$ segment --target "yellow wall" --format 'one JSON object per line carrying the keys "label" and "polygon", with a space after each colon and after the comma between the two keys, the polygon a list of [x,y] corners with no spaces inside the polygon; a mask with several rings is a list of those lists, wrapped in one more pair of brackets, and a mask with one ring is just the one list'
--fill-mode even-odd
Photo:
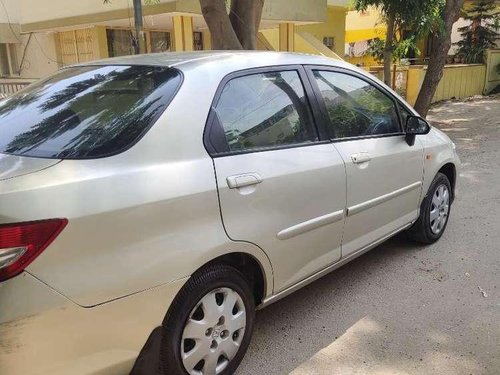
{"label": "yellow wall", "polygon": [[377,7],[371,6],[367,8],[366,12],[359,12],[355,10],[349,11],[346,18],[346,31],[354,30],[367,29],[372,29],[376,27],[385,26],[382,20],[381,13]]}
{"label": "yellow wall", "polygon": [[[259,39],[258,48],[262,50],[285,51],[293,52],[297,51],[296,48],[295,41],[296,37],[295,28],[293,24],[286,23],[282,23],[276,28],[262,30],[259,34]],[[299,52],[305,52],[304,50]]]}
{"label": "yellow wall", "polygon": [[274,51],[279,51],[280,49],[280,36],[279,29],[277,28],[272,28],[274,29],[269,29],[261,30],[260,34],[264,39],[265,37],[265,41],[261,42],[265,45],[270,45]]}
{"label": "yellow wall", "polygon": [[[293,52],[312,54],[320,55],[336,59],[340,59],[342,58],[323,44],[322,39],[321,41],[311,34],[304,32],[297,32],[296,30],[293,40]],[[282,35],[279,28],[272,29],[268,29],[260,31],[259,44],[259,49],[266,50],[272,50],[277,51],[284,50],[283,48]]]}
{"label": "yellow wall", "polygon": [[368,67],[380,65],[380,63],[376,61],[374,57],[370,55],[364,55],[366,56],[354,57],[345,57],[345,60],[354,65],[358,65],[366,67]]}
{"label": "yellow wall", "polygon": [[[443,77],[439,84],[432,102],[437,102],[443,100],[454,98],[459,99],[482,94],[484,87],[486,75],[486,65],[474,64],[472,65],[449,65],[444,68]],[[408,72],[406,100],[412,105],[415,103],[423,81],[426,71],[426,67],[420,66],[411,66]]]}
{"label": "yellow wall", "polygon": [[205,30],[201,33],[203,33],[203,49],[206,50],[211,50],[211,35],[209,30]]}
{"label": "yellow wall", "polygon": [[279,26],[279,51],[286,51],[291,52],[295,51],[295,25],[291,23],[281,23]]}
{"label": "yellow wall", "polygon": [[425,73],[426,72],[422,66],[410,66],[408,72],[407,81],[406,100],[409,104],[414,105],[418,96],[419,92],[421,88]]}
{"label": "yellow wall", "polygon": [[324,37],[334,37],[335,41],[335,45],[334,52],[340,56],[344,56],[345,44],[346,17],[347,9],[342,7],[329,6],[328,9],[326,22],[317,24],[296,26],[296,30],[298,33],[303,32],[309,33],[322,42]]}
{"label": "yellow wall", "polygon": [[500,72],[497,71],[497,69],[500,65],[500,49],[496,49],[494,50],[489,50],[487,56],[487,68],[485,90],[485,94],[488,94],[500,85]]}
{"label": "yellow wall", "polygon": [[109,56],[108,46],[107,41],[107,36],[106,27],[104,26],[96,26],[92,29],[94,29],[94,33],[96,42],[96,47],[95,45],[96,50],[95,52],[96,56],[100,59],[108,58]]}
{"label": "yellow wall", "polygon": [[361,41],[378,38],[385,41],[387,31],[385,26],[383,27],[378,27],[370,29],[346,30],[346,34],[345,39],[346,43]]}
{"label": "yellow wall", "polygon": [[353,42],[371,39],[378,37],[378,38],[385,39],[386,30],[386,26],[382,19],[381,13],[379,11],[376,7],[369,7],[365,13],[354,11],[348,11],[346,18],[346,42]]}
{"label": "yellow wall", "polygon": [[173,43],[173,51],[193,51],[193,24],[192,17],[188,16],[179,15],[175,15],[172,17],[173,21],[173,31],[171,39]]}
{"label": "yellow wall", "polygon": [[[275,47],[271,44],[267,38],[263,33],[261,30],[258,34],[257,39],[257,50],[268,51],[276,51]],[[279,34],[278,37],[279,39]]]}
{"label": "yellow wall", "polygon": [[295,33],[295,52],[321,55],[327,57],[335,59],[342,60],[342,58],[329,48],[323,44],[323,42],[318,39],[311,34],[305,32]]}

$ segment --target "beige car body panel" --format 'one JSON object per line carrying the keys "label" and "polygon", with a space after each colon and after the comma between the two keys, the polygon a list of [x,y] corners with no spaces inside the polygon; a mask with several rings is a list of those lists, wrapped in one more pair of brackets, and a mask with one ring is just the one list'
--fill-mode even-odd
{"label": "beige car body panel", "polygon": [[[346,190],[344,165],[338,153],[332,151],[330,144],[318,144],[309,146],[223,157],[214,159],[217,175],[222,215],[228,235],[234,239],[251,241],[266,250],[272,264],[277,265],[274,269],[275,292],[278,292],[296,283],[341,258],[341,242],[343,228]],[[242,175],[252,171],[257,173],[263,181],[257,185],[235,189],[229,189],[226,178],[235,175]]]}
{"label": "beige car body panel", "polygon": [[[347,141],[335,143],[335,147],[342,156],[345,162],[347,174],[347,216],[345,225],[342,249],[342,255],[347,256],[379,239],[389,233],[415,220],[418,216],[423,174],[423,149],[421,144],[417,142],[411,148],[402,136],[377,138]],[[355,155],[365,154],[369,160],[359,163],[355,163]]]}
{"label": "beige car body panel", "polygon": [[[264,306],[282,297],[352,259],[412,223],[418,215],[420,203],[437,171],[448,162],[460,166],[451,141],[435,128],[427,136],[419,136],[411,160],[421,153],[422,163],[419,170],[414,164],[399,177],[387,181],[387,173],[398,173],[397,163],[381,153],[388,165],[384,175],[370,174],[370,195],[347,185],[354,194],[349,198],[341,155],[377,149],[383,142],[374,138],[355,148],[328,143],[234,158],[238,165],[222,158],[213,161],[205,149],[202,136],[216,90],[224,77],[235,71],[277,65],[327,65],[349,69],[374,79],[367,73],[348,64],[316,56],[259,52],[207,52],[203,53],[157,54],[105,60],[94,64],[132,64],[173,66],[185,75],[182,87],[165,112],[143,138],[129,150],[111,157],[93,160],[29,160],[25,158],[3,157],[9,171],[0,170],[0,224],[58,217],[68,218],[69,224],[59,236],[21,275],[0,284],[0,374],[18,375],[43,374],[116,374],[128,371],[152,329],[160,324],[174,297],[191,274],[208,262],[222,255],[237,252],[249,254],[258,262],[265,277]],[[266,163],[258,194],[247,194],[251,188],[229,191],[227,176],[254,172],[255,163]],[[345,235],[349,241],[341,258],[341,239],[347,208],[361,205],[372,206],[361,213]],[[330,197],[327,203],[304,192],[301,198],[296,183],[307,183],[306,190],[313,188],[316,179],[320,194]],[[247,225],[221,221],[221,208],[228,216],[249,215]],[[293,200],[273,199],[273,190],[264,187],[274,183],[278,193],[293,195]],[[378,229],[369,222],[378,215],[383,215],[385,225]],[[265,216],[265,203],[269,209],[284,210],[275,216]],[[367,236],[359,231],[363,225],[373,229]],[[266,233],[258,240],[260,225],[266,225]],[[225,233],[237,232],[239,239]],[[222,198],[219,206],[217,184]]]}
{"label": "beige car body panel", "polygon": [[[448,164],[452,164],[455,166],[456,182],[458,182],[461,170],[461,164],[458,155],[456,151],[456,147],[445,133],[433,127],[428,135],[417,138],[422,144],[424,148],[424,163],[423,194],[421,201],[427,193],[432,182],[435,176],[442,167]],[[457,194],[457,190],[455,186],[454,196]]]}
{"label": "beige car body panel", "polygon": [[[76,305],[26,272],[0,285],[0,299],[1,303],[0,320],[8,322],[0,324],[0,374],[10,375],[25,374],[49,375],[56,374],[111,374],[122,375],[129,372],[141,348],[154,328],[161,324],[169,302],[173,299],[188,278],[183,278],[172,283],[92,308],[83,308]],[[28,316],[11,320],[19,311],[28,312]]]}

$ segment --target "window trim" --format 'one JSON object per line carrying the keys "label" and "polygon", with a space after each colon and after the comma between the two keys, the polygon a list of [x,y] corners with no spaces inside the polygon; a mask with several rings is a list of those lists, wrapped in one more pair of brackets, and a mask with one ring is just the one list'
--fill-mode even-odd
{"label": "window trim", "polygon": [[[324,138],[325,134],[319,124],[319,120],[315,114],[319,109],[319,104],[313,90],[303,65],[280,65],[278,66],[271,66],[246,69],[232,72],[225,76],[219,84],[213,99],[204,129],[203,138],[203,142],[206,150],[212,158],[224,157],[229,156],[287,149],[312,146],[323,143],[331,143]],[[278,146],[273,146],[257,148],[247,150],[231,151],[218,151],[211,138],[215,135],[218,138],[215,143],[223,143],[227,144],[226,138],[222,139],[219,132],[214,131],[216,113],[215,109],[219,102],[224,89],[229,81],[237,78],[266,73],[279,72],[282,71],[296,71],[302,84],[304,91],[304,97],[307,102],[307,108],[312,126],[316,132],[317,140],[315,141]]]}
{"label": "window trim", "polygon": [[[402,119],[399,107],[398,105],[400,102],[394,95],[381,85],[375,81],[355,71],[346,68],[323,65],[309,65],[304,66],[309,80],[317,100],[319,108],[318,117],[319,117],[318,124],[324,128],[323,133],[327,136],[329,141],[333,143],[367,139],[381,138],[401,136],[405,135],[404,127],[402,123]],[[392,101],[396,110],[400,132],[375,135],[369,135],[341,138],[332,138],[328,133],[328,125],[330,121],[324,100],[323,99],[314,75],[314,71],[323,71],[344,74],[361,80],[373,86]]]}

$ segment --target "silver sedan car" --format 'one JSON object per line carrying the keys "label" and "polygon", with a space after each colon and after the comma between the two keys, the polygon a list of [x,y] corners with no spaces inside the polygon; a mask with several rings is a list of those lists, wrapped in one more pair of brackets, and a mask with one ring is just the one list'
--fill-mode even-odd
{"label": "silver sedan car", "polygon": [[454,145],[446,135],[426,123],[401,97],[367,73],[349,64],[317,56],[263,52],[209,52],[145,55],[114,59],[68,67],[0,103],[0,374],[150,374],[229,375],[238,367],[250,342],[255,312],[366,252],[400,231],[407,231],[409,238],[428,244],[437,241],[445,231],[454,197],[459,164]]}

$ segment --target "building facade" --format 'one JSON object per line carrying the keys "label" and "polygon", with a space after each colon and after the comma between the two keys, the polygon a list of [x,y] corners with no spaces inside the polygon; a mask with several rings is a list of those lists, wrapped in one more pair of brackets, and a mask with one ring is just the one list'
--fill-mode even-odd
{"label": "building facade", "polygon": [[[133,27],[134,23],[131,2],[127,0],[116,0],[106,3],[101,0],[52,0],[48,2],[33,0],[2,0],[0,7],[0,77],[20,80],[25,79],[38,79],[64,66],[117,56],[133,54],[134,48]],[[266,0],[258,39],[258,48],[266,50],[292,51],[321,54],[336,58],[343,55],[345,40],[345,17],[347,13],[348,0]],[[202,15],[198,0],[160,0],[157,4],[143,6],[146,52],[152,52],[204,50],[211,49],[210,34]]]}

